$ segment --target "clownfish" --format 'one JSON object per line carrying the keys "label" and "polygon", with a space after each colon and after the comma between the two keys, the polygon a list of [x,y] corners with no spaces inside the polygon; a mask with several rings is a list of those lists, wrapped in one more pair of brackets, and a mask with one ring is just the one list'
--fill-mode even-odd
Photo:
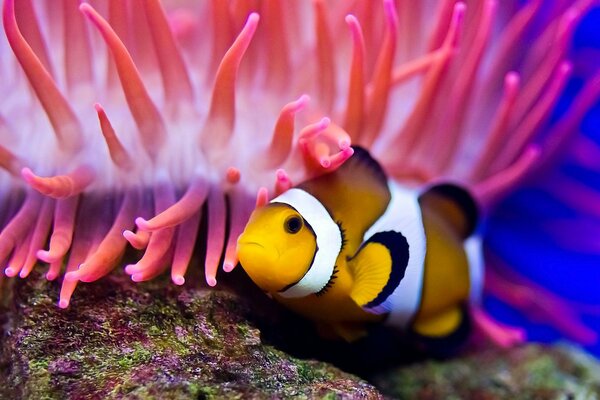
{"label": "clownfish", "polygon": [[473,236],[477,223],[478,208],[473,198],[464,188],[451,184],[437,184],[420,191],[403,187],[388,178],[379,164],[363,149],[356,147],[354,155],[336,171],[307,181],[288,190],[253,212],[237,243],[240,264],[253,282],[274,299],[294,311],[314,321],[323,335],[353,341],[365,336],[371,323],[383,322],[397,329],[412,331],[426,338],[442,338],[450,336],[466,324],[469,300],[477,297],[481,287],[481,248],[477,236]]}

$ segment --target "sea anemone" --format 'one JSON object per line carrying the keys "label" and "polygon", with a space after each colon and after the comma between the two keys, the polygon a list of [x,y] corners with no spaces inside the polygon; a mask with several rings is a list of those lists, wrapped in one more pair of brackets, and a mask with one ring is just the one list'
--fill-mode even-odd
{"label": "sea anemone", "polygon": [[295,184],[338,167],[353,154],[351,143],[367,147],[391,177],[412,186],[439,180],[455,180],[469,186],[486,211],[525,178],[533,179],[555,164],[576,141],[577,125],[600,94],[600,75],[590,78],[569,110],[559,121],[549,124],[549,117],[574,68],[567,57],[573,31],[581,17],[594,5],[595,0],[555,1],[532,0],[521,6],[517,0],[339,1],[223,0],[201,1],[118,0],[82,2],[78,0],[49,1],[32,4],[31,0],[3,0],[3,25],[7,41],[0,41],[0,89],[0,164],[2,172],[0,255],[7,276],[26,277],[40,260],[49,264],[47,279],[55,279],[65,270],[58,306],[67,307],[77,283],[96,281],[118,267],[128,245],[145,252],[139,261],[124,268],[134,281],[149,280],[170,267],[173,283],[181,285],[195,248],[206,247],[205,272],[208,285],[215,286],[218,267],[231,271],[237,263],[234,245],[252,209]]}

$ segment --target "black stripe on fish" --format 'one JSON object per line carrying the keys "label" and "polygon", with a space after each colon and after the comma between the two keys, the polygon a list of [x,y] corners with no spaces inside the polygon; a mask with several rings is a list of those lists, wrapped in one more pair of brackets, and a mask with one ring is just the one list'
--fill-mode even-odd
{"label": "black stripe on fish", "polygon": [[347,243],[346,230],[343,226],[342,223],[342,221],[336,221],[336,223],[338,226],[339,227],[342,239],[342,243],[341,247],[340,252],[344,249]]}
{"label": "black stripe on fish", "polygon": [[337,275],[339,271],[337,264],[334,268],[333,272],[329,280],[325,286],[318,292],[314,294],[317,296],[321,296],[325,294],[332,287],[335,282],[336,278],[337,280]]}
{"label": "black stripe on fish", "polygon": [[370,308],[378,306],[386,300],[394,291],[398,286],[403,278],[404,278],[409,259],[409,245],[407,240],[401,233],[393,231],[388,231],[384,232],[379,232],[373,235],[366,243],[373,242],[382,244],[389,250],[392,261],[392,266],[390,276],[388,281],[376,298],[363,306],[366,308]]}
{"label": "black stripe on fish", "polygon": [[472,195],[465,188],[449,183],[443,183],[430,187],[426,193],[434,193],[455,203],[458,208],[463,212],[465,220],[466,226],[465,238],[470,236],[476,229],[479,218],[480,211],[478,206]]}

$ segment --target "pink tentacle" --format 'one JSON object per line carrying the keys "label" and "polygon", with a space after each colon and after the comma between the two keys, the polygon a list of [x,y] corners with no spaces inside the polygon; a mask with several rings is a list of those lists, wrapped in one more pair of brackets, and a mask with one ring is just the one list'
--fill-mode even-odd
{"label": "pink tentacle", "polygon": [[148,23],[144,10],[146,0],[128,0],[129,6],[129,13],[128,25],[130,44],[127,48],[131,50],[132,58],[142,74],[147,73],[152,73],[157,70],[158,63],[157,56],[151,38],[151,27]]}
{"label": "pink tentacle", "polygon": [[278,169],[276,172],[275,195],[277,196],[283,193],[292,187],[293,185],[287,173],[284,169]]}
{"label": "pink tentacle", "polygon": [[150,30],[160,67],[166,99],[169,102],[176,102],[189,103],[193,101],[193,91],[189,75],[181,53],[178,48],[172,32],[170,28],[163,8],[158,0],[147,0],[143,2],[148,22],[152,27]]}
{"label": "pink tentacle", "polygon": [[233,185],[234,185],[240,182],[241,178],[241,172],[238,168],[231,166],[227,168],[225,176],[225,180],[228,184]]}
{"label": "pink tentacle", "polygon": [[38,250],[37,257],[41,260],[50,263],[62,262],[62,258],[64,257],[71,246],[76,214],[79,202],[79,196],[74,196],[58,200],[56,203],[53,232],[50,239],[49,250]]}
{"label": "pink tentacle", "polygon": [[98,102],[94,106],[97,112],[101,130],[109,151],[109,154],[114,164],[123,170],[130,171],[133,167],[133,160],[118,138],[115,131],[102,106]]}
{"label": "pink tentacle", "polygon": [[96,251],[81,264],[78,269],[70,274],[70,279],[77,279],[83,282],[91,282],[101,278],[114,269],[118,264],[125,250],[127,242],[122,234],[123,230],[133,227],[133,218],[139,207],[140,201],[140,193],[136,191],[131,191],[126,194],[120,209],[112,226],[99,245]]}
{"label": "pink tentacle", "polygon": [[272,167],[280,165],[287,159],[291,152],[295,125],[295,117],[296,113],[303,109],[309,101],[309,96],[303,95],[297,100],[289,103],[284,106],[281,111],[275,126],[271,142],[268,151],[269,157],[261,156],[267,166]]}
{"label": "pink tentacle", "polygon": [[519,47],[518,44],[534,19],[538,12],[542,4],[542,0],[533,0],[524,6],[511,20],[500,35],[499,43],[493,63],[494,67],[490,69],[490,77],[486,80],[490,82],[498,82],[501,75],[506,71],[514,67],[513,63],[513,59],[516,54]]}
{"label": "pink tentacle", "polygon": [[336,169],[352,155],[354,151],[350,146],[350,137],[343,129],[336,125],[330,123],[329,118],[323,118],[320,122],[308,126],[301,131],[299,139],[299,144],[303,154],[308,163],[308,168],[314,172],[319,172],[324,169],[332,171]]}
{"label": "pink tentacle", "polygon": [[576,11],[572,10],[563,16],[560,22],[554,43],[546,57],[540,61],[532,76],[524,87],[520,94],[515,107],[516,115],[514,115],[512,121],[513,127],[527,117],[531,109],[539,103],[540,98],[545,96],[544,91],[546,87],[555,85],[556,70],[565,69],[563,60],[577,23],[581,16]]}
{"label": "pink tentacle", "polygon": [[536,320],[551,323],[566,335],[581,343],[590,345],[598,342],[598,334],[592,329],[584,324],[574,307],[565,300],[510,270],[507,266],[503,266],[502,271],[509,275],[505,277],[496,272],[497,267],[486,270],[486,291],[495,297],[520,310]]}
{"label": "pink tentacle", "polygon": [[33,230],[33,235],[28,249],[27,256],[19,275],[22,279],[28,276],[37,262],[37,253],[45,243],[49,233],[53,214],[55,206],[55,200],[50,198],[45,198],[36,224]]}
{"label": "pink tentacle", "polygon": [[[125,272],[132,276],[132,280],[137,281],[145,280],[145,277],[151,276],[155,276],[154,273],[161,273],[163,266],[162,260],[168,252],[172,252],[171,246],[175,231],[173,227],[169,227],[152,232],[145,252],[143,256],[137,263],[129,265],[125,267]],[[164,182],[156,186],[154,191],[155,203],[155,212],[160,213],[174,204],[176,200],[175,195],[175,189],[169,184]]]}
{"label": "pink tentacle", "polygon": [[[129,22],[127,14],[128,3],[121,0],[108,0],[108,5],[109,21],[110,25],[126,46],[129,44]],[[118,84],[118,74],[114,62],[108,57],[106,69],[107,73],[106,79],[108,88],[116,87]]]}
{"label": "pink tentacle", "polygon": [[235,84],[236,78],[240,64],[245,53],[252,40],[258,24],[259,18],[258,14],[252,13],[248,18],[246,23],[242,30],[223,58],[218,68],[212,93],[211,103],[207,120],[202,132],[201,137],[202,148],[209,151],[215,147],[220,147],[227,142],[233,133],[233,129],[235,120]]}
{"label": "pink tentacle", "polygon": [[82,143],[81,126],[76,116],[65,98],[59,91],[52,77],[26,41],[19,29],[15,16],[15,0],[6,0],[4,4],[3,15],[4,26],[8,41],[15,54],[49,119],[62,149],[72,153],[80,149]]}
{"label": "pink tentacle", "polygon": [[40,177],[36,175],[28,168],[23,168],[21,174],[24,180],[34,189],[44,195],[58,199],[65,198],[77,195],[84,191],[94,180],[96,174],[94,169],[88,165],[83,165],[78,167],[70,173],[65,175],[50,177]]}
{"label": "pink tentacle", "polygon": [[478,307],[470,307],[471,314],[477,328],[496,345],[502,348],[509,348],[522,343],[526,342],[526,332],[522,329],[508,326],[496,321],[487,313],[482,309]]}
{"label": "pink tentacle", "polygon": [[466,5],[461,2],[457,2],[454,6],[451,22],[442,46],[445,56],[439,58],[439,62],[433,65],[429,70],[426,76],[423,84],[423,88],[411,113],[403,127],[396,135],[392,143],[388,148],[394,150],[383,153],[383,158],[392,160],[392,169],[394,174],[402,169],[403,157],[397,153],[399,148],[410,149],[414,148],[429,119],[429,115],[428,111],[431,107],[438,92],[438,88],[443,77],[443,73],[446,67],[457,41],[461,29],[464,22],[464,15],[466,11]]}
{"label": "pink tentacle", "polygon": [[493,202],[498,201],[502,194],[506,193],[510,189],[516,186],[527,174],[539,160],[542,152],[538,146],[532,145],[524,151],[520,158],[515,161],[512,165],[492,176],[474,186],[473,191],[476,197],[485,207],[489,207]]}
{"label": "pink tentacle", "polygon": [[142,250],[146,248],[150,240],[151,235],[151,231],[142,231],[134,232],[130,230],[124,230],[122,234],[125,239],[129,242],[131,246],[138,250]]}
{"label": "pink tentacle", "polygon": [[183,285],[185,282],[185,275],[191,260],[194,250],[198,233],[199,226],[202,213],[201,209],[182,223],[178,228],[176,243],[173,258],[171,273],[171,280],[177,285]]}
{"label": "pink tentacle", "polygon": [[450,53],[442,49],[438,49],[412,61],[407,62],[398,66],[392,71],[391,82],[391,86],[396,86],[401,84],[414,77],[424,73],[435,64],[440,62],[441,59],[447,57]]}
{"label": "pink tentacle", "polygon": [[[138,250],[142,250],[147,247],[150,239],[151,233],[150,231],[146,231],[138,230],[135,233],[131,230],[124,230],[123,233],[124,238],[129,242],[131,246]],[[155,214],[154,196],[152,192],[146,192],[143,198],[142,204],[139,211],[136,215],[139,217],[148,218]]]}
{"label": "pink tentacle", "polygon": [[284,88],[287,83],[288,76],[291,71],[289,56],[289,47],[286,27],[285,14],[288,10],[284,9],[289,5],[283,0],[276,0],[261,3],[261,15],[263,16],[265,36],[269,39],[264,40],[268,62],[268,84],[277,89]]}
{"label": "pink tentacle", "polygon": [[359,138],[360,143],[364,145],[369,146],[373,143],[381,129],[385,118],[391,85],[392,72],[397,42],[398,18],[393,0],[384,0],[384,7],[386,19],[386,34],[377,61],[372,84],[373,89],[369,96],[367,104],[367,114],[363,131]]}
{"label": "pink tentacle", "polygon": [[61,271],[63,265],[63,261],[61,258],[61,260],[50,263],[50,266],[46,274],[46,278],[48,281],[52,281],[56,279],[59,275]]}
{"label": "pink tentacle", "polygon": [[334,171],[340,167],[344,163],[354,154],[354,150],[351,146],[340,151],[321,160],[321,165],[325,168],[331,171]]}
{"label": "pink tentacle", "polygon": [[[77,221],[77,226],[70,251],[60,293],[58,304],[59,308],[68,308],[71,298],[79,282],[77,275],[71,275],[76,273],[81,263],[95,251],[104,232],[103,231],[105,216],[99,216],[99,218],[79,218]],[[85,197],[81,201],[79,215],[95,215],[93,212],[95,204]]]}
{"label": "pink tentacle", "polygon": [[113,56],[127,103],[139,130],[144,148],[152,159],[156,158],[166,138],[166,128],[158,109],[150,97],[143,83],[139,73],[128,51],[125,46],[105,19],[100,16],[87,2],[80,5],[80,11],[93,23],[102,35]]}
{"label": "pink tentacle", "polygon": [[20,0],[15,2],[15,12],[18,26],[22,33],[24,38],[40,61],[51,76],[55,77],[54,69],[50,59],[47,44],[42,34],[37,16],[31,0]]}
{"label": "pink tentacle", "polygon": [[332,110],[334,98],[336,94],[335,71],[334,48],[329,25],[323,0],[313,0],[314,9],[316,37],[316,51],[318,71],[317,77],[318,81],[319,100],[325,110],[328,111]]}
{"label": "pink tentacle", "polygon": [[206,281],[209,286],[216,286],[216,275],[225,243],[226,219],[226,208],[224,194],[216,187],[212,187],[209,193],[208,202],[208,223],[207,246],[205,264],[205,271]]}
{"label": "pink tentacle", "polygon": [[214,73],[217,69],[220,62],[232,43],[234,36],[234,30],[228,2],[217,0],[211,0],[211,6],[213,26],[212,64],[211,73]]}
{"label": "pink tentacle", "polygon": [[230,205],[230,219],[229,234],[225,250],[223,269],[226,272],[231,272],[237,265],[239,260],[237,254],[237,240],[243,231],[252,211],[251,207],[248,207],[248,200],[244,192],[240,191],[234,191],[229,195]]}
{"label": "pink tentacle", "polygon": [[563,118],[551,128],[547,135],[548,139],[544,146],[545,150],[543,162],[544,164],[548,163],[555,158],[562,148],[567,145],[573,136],[579,132],[577,126],[586,114],[600,98],[600,73],[598,73],[591,79],[590,79],[574,100],[569,110]]}
{"label": "pink tentacle", "polygon": [[19,177],[20,171],[23,167],[23,162],[18,157],[5,147],[0,145],[0,168],[2,168],[8,172],[15,177]]}
{"label": "pink tentacle", "polygon": [[470,179],[475,182],[488,177],[491,171],[491,166],[497,154],[498,149],[500,149],[505,140],[505,133],[509,123],[511,115],[520,86],[520,76],[514,72],[506,74],[504,81],[504,93],[495,116],[492,120],[491,128],[480,155],[472,170]]}
{"label": "pink tentacle", "polygon": [[35,220],[42,201],[41,196],[35,193],[28,193],[23,204],[17,213],[4,228],[0,234],[0,262],[4,260],[9,256],[11,252],[29,231]]}
{"label": "pink tentacle", "polygon": [[259,208],[264,206],[269,203],[269,198],[268,189],[264,187],[261,187],[257,192],[256,200],[255,204],[255,208]]}
{"label": "pink tentacle", "polygon": [[208,183],[202,178],[194,178],[183,197],[168,208],[149,220],[140,217],[136,218],[135,222],[139,230],[152,232],[176,226],[180,224],[191,217],[199,211],[203,205],[207,197],[209,189]]}
{"label": "pink tentacle", "polygon": [[349,76],[348,95],[346,106],[344,128],[348,133],[352,139],[357,140],[361,132],[364,120],[365,106],[365,48],[364,37],[361,25],[353,15],[348,15],[345,20],[350,29],[352,38],[352,56],[351,67]]}
{"label": "pink tentacle", "polygon": [[64,24],[64,41],[65,45],[64,62],[68,86],[71,89],[81,83],[91,83],[93,80],[90,45],[87,31],[83,20],[78,11],[80,0],[67,0],[63,2]]}
{"label": "pink tentacle", "polygon": [[470,110],[472,98],[473,87],[475,83],[475,77],[480,67],[481,60],[488,43],[495,17],[497,5],[497,0],[486,0],[482,6],[482,14],[480,18],[479,25],[476,30],[474,39],[464,57],[464,61],[461,65],[461,72],[454,83],[450,93],[452,100],[448,117],[447,123],[443,124],[448,127],[448,131],[445,135],[444,146],[436,146],[436,155],[433,157],[436,161],[438,172],[448,170],[457,152],[457,148],[461,144],[463,125],[467,114]]}
{"label": "pink tentacle", "polygon": [[514,160],[522,150],[531,140],[541,125],[547,120],[563,89],[572,70],[571,64],[567,62],[563,62],[558,68],[549,87],[519,126],[515,129],[515,133],[507,145],[498,156],[492,168],[500,169]]}
{"label": "pink tentacle", "polygon": [[319,122],[305,126],[300,132],[298,141],[300,145],[306,144],[308,142],[314,139],[319,135],[330,125],[331,121],[328,117],[323,117]]}
{"label": "pink tentacle", "polygon": [[[60,293],[59,298],[59,302],[58,304],[59,308],[66,309],[70,304],[71,297],[75,290],[79,282],[78,280],[70,280],[64,279],[62,284]],[[71,272],[77,271],[78,264],[73,263],[67,267],[65,273],[65,277]],[[74,257],[80,255],[72,253],[71,258],[75,259]],[[80,256],[80,261],[83,261],[84,256]]]}
{"label": "pink tentacle", "polygon": [[429,52],[433,51],[441,46],[445,39],[447,31],[453,17],[456,1],[454,0],[442,0],[439,4],[436,14],[434,28],[431,32],[431,35],[428,41],[428,50]]}
{"label": "pink tentacle", "polygon": [[161,257],[157,259],[153,260],[149,260],[144,269],[138,272],[135,272],[131,277],[132,281],[136,282],[140,282],[147,281],[153,279],[158,276],[167,269],[168,266],[171,262],[173,255],[173,246],[171,245]]}
{"label": "pink tentacle", "polygon": [[25,233],[25,236],[15,243],[15,247],[12,256],[9,261],[7,266],[4,271],[6,276],[10,277],[14,277],[18,275],[22,270],[26,260],[28,251],[33,235],[33,230],[30,230]]}

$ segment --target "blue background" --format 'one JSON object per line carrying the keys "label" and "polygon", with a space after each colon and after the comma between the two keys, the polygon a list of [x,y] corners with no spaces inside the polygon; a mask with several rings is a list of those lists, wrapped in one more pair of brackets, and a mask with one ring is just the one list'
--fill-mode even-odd
{"label": "blue background", "polygon": [[[595,253],[569,250],[558,245],[555,239],[548,235],[545,223],[552,218],[589,219],[594,217],[577,214],[541,190],[526,186],[507,198],[494,213],[488,223],[486,237],[487,246],[521,274],[566,298],[591,304],[600,307],[600,253],[600,221],[598,217],[592,220],[599,228],[597,232],[586,232],[583,228],[575,234],[586,235],[597,235],[598,245]],[[595,7],[581,22],[574,37],[572,58],[577,66],[582,61],[588,64],[586,70],[600,71],[600,7]],[[513,325],[527,327],[529,340],[550,342],[562,339],[562,334],[547,325],[533,322],[526,316],[487,296],[484,300],[485,307],[500,321]],[[552,116],[555,122],[565,111],[585,82],[575,75],[570,81]],[[589,171],[567,162],[559,168],[569,175],[585,182],[600,191],[600,173]],[[586,115],[580,131],[600,144],[600,102]],[[600,334],[600,312],[584,316],[584,323]],[[600,342],[586,348],[600,357]]]}

